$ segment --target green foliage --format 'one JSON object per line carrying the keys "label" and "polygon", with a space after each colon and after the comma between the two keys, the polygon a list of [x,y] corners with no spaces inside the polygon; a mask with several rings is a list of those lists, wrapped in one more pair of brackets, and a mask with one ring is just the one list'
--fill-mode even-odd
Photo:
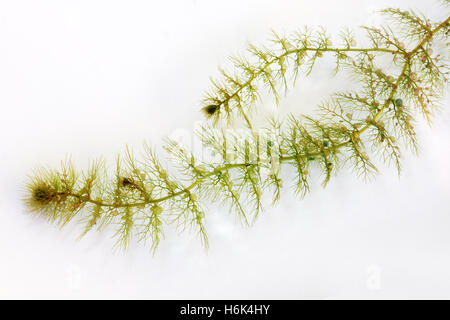
{"label": "green foliage", "polygon": [[[274,32],[270,47],[250,45],[246,54],[231,59],[234,68],[231,72],[220,68],[221,78],[212,81],[212,88],[205,96],[202,108],[205,115],[212,120],[212,125],[205,125],[196,132],[205,150],[216,156],[208,160],[172,140],[167,140],[164,147],[170,156],[172,168],[165,168],[152,148],[146,144],[142,156],[137,156],[128,148],[123,157],[118,157],[114,172],[110,174],[103,161],[95,161],[85,173],[78,172],[69,161],[64,162],[60,170],[38,170],[29,180],[26,203],[30,210],[61,226],[76,218],[84,224],[83,235],[94,228],[115,227],[118,248],[126,248],[133,237],[141,241],[150,241],[153,253],[164,236],[164,229],[169,225],[174,225],[181,231],[189,229],[199,236],[204,246],[209,246],[205,225],[205,206],[208,201],[223,203],[245,225],[251,224],[264,207],[263,193],[271,193],[273,205],[279,201],[283,184],[280,175],[282,164],[293,166],[296,172],[293,187],[295,193],[302,197],[310,190],[310,171],[317,170],[322,174],[324,187],[341,167],[350,167],[365,180],[378,173],[372,157],[376,156],[401,170],[401,147],[417,152],[417,141],[414,129],[414,117],[420,114],[430,121],[448,80],[448,47],[449,17],[440,22],[433,22],[410,11],[387,9],[382,12],[389,17],[390,24],[380,27],[363,27],[369,45],[359,47],[351,31],[347,30],[339,34],[340,42],[334,46],[330,36],[322,29],[316,32],[306,29],[289,37],[282,37]],[[301,73],[308,75],[324,54],[332,54],[336,60],[336,74],[343,68],[349,71],[360,86],[357,92],[338,92],[320,105],[317,111],[318,118],[311,116],[291,116],[285,121],[270,119],[266,128],[252,128],[252,111],[260,99],[262,90],[270,90],[277,104]],[[237,118],[243,119],[247,128],[244,132],[224,129]]]}

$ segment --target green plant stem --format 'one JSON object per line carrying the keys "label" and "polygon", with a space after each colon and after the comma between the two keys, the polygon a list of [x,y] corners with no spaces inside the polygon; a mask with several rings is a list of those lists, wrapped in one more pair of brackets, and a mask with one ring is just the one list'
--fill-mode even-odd
{"label": "green plant stem", "polygon": [[[268,61],[243,84],[236,91],[229,95],[225,99],[218,101],[218,105],[220,106],[227,103],[232,99],[238,95],[241,91],[247,87],[259,76],[270,66],[289,55],[293,54],[297,54],[301,52],[332,52],[336,53],[353,52],[362,52],[366,53],[373,52],[382,52],[394,54],[400,54],[404,52],[397,50],[393,50],[385,48],[327,48],[318,48],[304,47],[297,49],[287,50],[282,54]],[[240,107],[239,110],[249,128],[252,128],[251,124],[248,118]]]}
{"label": "green plant stem", "polygon": [[[393,86],[388,98],[372,120],[376,121],[390,104],[396,93],[401,82],[405,76],[407,68],[410,62],[411,57],[419,51],[432,37],[435,34],[450,23],[450,16],[448,18],[431,31],[425,39],[410,52],[380,48],[369,48],[365,49],[357,48],[346,48],[342,49],[336,48],[304,48],[287,51],[281,55],[269,61],[253,76],[231,95],[221,102],[221,104],[225,103],[235,96],[248,85],[269,66],[278,60],[290,54],[297,53],[303,51],[311,51],[334,52],[338,53],[343,52],[385,52],[395,54],[402,54],[405,58],[405,63],[401,72]],[[135,207],[160,203],[171,198],[188,193],[194,188],[199,185],[209,177],[223,171],[227,171],[234,168],[244,168],[255,164],[240,163],[238,164],[228,164],[221,166],[206,174],[198,178],[191,184],[181,190],[156,199],[151,199],[141,202],[121,204],[105,202],[81,195],[73,193],[65,194],[60,195],[78,198],[82,201],[94,204],[98,206],[116,208]],[[368,123],[360,129],[354,132],[354,137],[358,138],[363,133],[372,125]],[[295,156],[280,157],[280,163],[292,161],[299,156],[307,156],[305,155],[297,155]],[[349,144],[352,140],[351,139],[331,147],[331,150],[336,150]],[[320,155],[320,152],[308,154],[308,156]],[[246,121],[250,124],[247,118],[245,117]]]}

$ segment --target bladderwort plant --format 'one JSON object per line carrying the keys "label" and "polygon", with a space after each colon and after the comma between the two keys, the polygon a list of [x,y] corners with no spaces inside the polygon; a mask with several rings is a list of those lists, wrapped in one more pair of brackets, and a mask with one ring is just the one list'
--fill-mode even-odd
{"label": "bladderwort plant", "polygon": [[[188,229],[198,234],[204,246],[208,248],[208,239],[204,224],[206,216],[205,205],[212,202],[224,202],[244,225],[251,225],[262,209],[263,193],[271,193],[274,205],[279,201],[283,184],[280,173],[283,166],[292,166],[296,173],[293,183],[295,192],[302,197],[310,190],[310,171],[316,170],[323,174],[323,186],[343,167],[353,168],[358,175],[366,178],[378,172],[372,157],[377,156],[389,164],[394,164],[400,174],[402,148],[418,152],[414,125],[416,115],[422,115],[430,122],[448,83],[448,34],[450,30],[450,17],[445,17],[440,21],[432,21],[414,12],[397,9],[387,9],[381,12],[387,17],[386,24],[378,27],[361,27],[366,39],[364,44],[359,45],[351,31],[340,32],[336,46],[324,28],[317,31],[306,29],[286,37],[274,33],[269,47],[250,45],[244,55],[231,58],[233,71],[220,70],[221,74],[203,100],[202,110],[210,121],[195,132],[204,148],[215,153],[214,157],[202,157],[176,141],[168,139],[164,146],[171,158],[161,163],[153,147],[145,144],[143,156],[137,156],[129,149],[117,158],[115,169],[107,169],[104,161],[94,161],[86,172],[78,172],[69,161],[63,162],[61,170],[39,169],[31,176],[27,186],[26,204],[30,211],[62,226],[75,218],[84,225],[82,235],[93,229],[101,230],[108,226],[115,227],[116,247],[126,248],[132,238],[149,242],[154,253],[168,226],[173,225],[182,230]],[[335,73],[345,70],[351,74],[358,87],[356,91],[338,92],[320,105],[316,116],[291,116],[283,121],[271,119],[265,128],[254,128],[253,118],[262,93],[267,89],[274,95],[276,104],[301,74],[308,75],[324,54],[335,57]],[[240,121],[247,131],[228,131]],[[450,1],[443,1],[443,8],[448,11]]]}

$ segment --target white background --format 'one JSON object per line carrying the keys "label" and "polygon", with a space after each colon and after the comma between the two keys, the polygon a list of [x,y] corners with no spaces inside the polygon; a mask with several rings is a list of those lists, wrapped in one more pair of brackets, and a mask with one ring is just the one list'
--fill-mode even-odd
{"label": "white background", "polygon": [[[160,144],[161,139],[177,130],[191,131],[195,122],[200,121],[199,102],[209,85],[209,77],[218,75],[217,66],[225,64],[228,56],[242,51],[247,41],[264,42],[271,28],[288,33],[307,25],[315,27],[323,24],[335,37],[342,28],[381,22],[374,10],[389,6],[418,9],[430,17],[442,18],[445,13],[432,1],[415,0],[293,1],[230,0],[126,1],[46,1],[0,0],[0,298],[281,298],[450,298],[450,165],[450,116],[448,100],[444,101],[441,114],[435,119],[433,127],[419,125],[419,137],[422,148],[419,158],[405,153],[403,174],[399,180],[393,168],[380,167],[381,174],[371,183],[364,183],[345,169],[324,190],[318,181],[312,183],[313,191],[302,201],[294,197],[287,182],[279,207],[266,209],[254,226],[248,229],[240,227],[225,209],[211,207],[206,219],[211,245],[207,255],[194,235],[169,233],[155,257],[149,253],[149,247],[134,243],[126,253],[113,253],[111,234],[94,232],[77,242],[81,227],[73,223],[63,230],[25,213],[21,200],[26,177],[36,165],[57,166],[69,153],[80,168],[86,167],[88,161],[103,155],[111,162],[127,143],[138,151],[145,140]],[[346,88],[346,82],[330,76],[330,68],[322,65],[305,81],[301,81],[280,107],[281,112],[306,112],[333,91]]]}

